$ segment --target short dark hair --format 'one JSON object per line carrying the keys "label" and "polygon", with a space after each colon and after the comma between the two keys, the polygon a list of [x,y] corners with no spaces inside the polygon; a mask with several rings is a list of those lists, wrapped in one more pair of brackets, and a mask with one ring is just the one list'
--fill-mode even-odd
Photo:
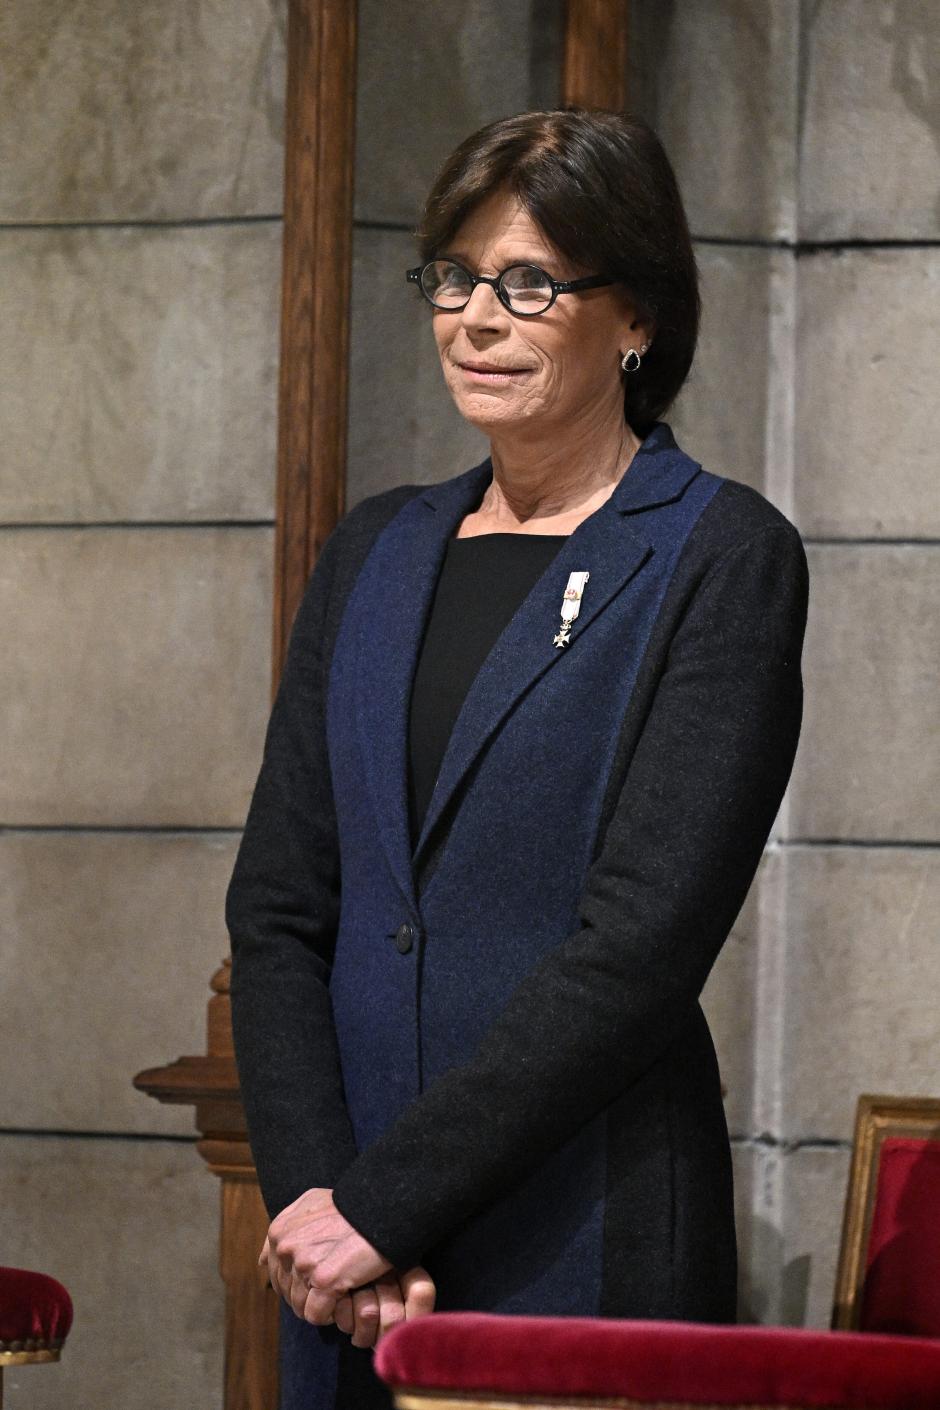
{"label": "short dark hair", "polygon": [[653,320],[656,334],[638,372],[624,374],[624,414],[632,428],[644,436],[675,399],[691,367],[697,340],[701,308],[696,261],[684,208],[672,166],[656,133],[646,121],[630,113],[573,108],[525,112],[489,123],[465,139],[445,162],[428,196],[416,233],[422,262],[444,251],[471,210],[498,189],[509,189],[548,238],[567,258],[589,272],[610,275],[624,286],[640,317]]}

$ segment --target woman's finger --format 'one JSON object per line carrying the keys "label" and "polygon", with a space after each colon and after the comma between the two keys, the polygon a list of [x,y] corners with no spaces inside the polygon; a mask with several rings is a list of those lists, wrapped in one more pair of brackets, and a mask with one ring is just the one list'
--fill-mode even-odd
{"label": "woman's finger", "polygon": [[392,1328],[405,1320],[405,1312],[404,1295],[397,1274],[389,1273],[376,1280],[375,1285],[379,1309],[379,1323],[376,1342]]}
{"label": "woman's finger", "polygon": [[297,1317],[303,1318],[306,1304],[310,1291],[307,1285],[300,1277],[294,1269],[291,1276],[286,1299]]}
{"label": "woman's finger", "polygon": [[269,1282],[275,1293],[286,1298],[289,1292],[289,1275],[285,1284],[285,1271],[280,1261],[275,1255],[267,1239],[264,1246],[266,1251],[265,1263]]}
{"label": "woman's finger", "polygon": [[349,1336],[353,1333],[355,1325],[351,1294],[345,1294],[337,1300],[334,1310],[334,1320],[338,1328]]}
{"label": "woman's finger", "polygon": [[293,1281],[293,1269],[290,1263],[275,1256],[272,1250],[268,1258],[269,1276],[273,1290],[291,1306],[291,1293]]}
{"label": "woman's finger", "polygon": [[327,1325],[334,1321],[334,1317],[336,1304],[340,1297],[349,1294],[326,1292],[315,1286],[310,1286],[304,1307],[303,1316],[304,1320],[315,1325]]}
{"label": "woman's finger", "polygon": [[274,1291],[280,1293],[276,1275],[277,1261],[269,1240],[266,1236],[258,1261],[259,1267],[263,1268],[270,1284]]}
{"label": "woman's finger", "polygon": [[404,1301],[405,1317],[409,1320],[432,1312],[436,1301],[436,1286],[426,1269],[420,1266],[416,1266],[401,1274],[399,1279]]}
{"label": "woman's finger", "polygon": [[373,1285],[353,1290],[351,1294],[355,1325],[352,1337],[352,1344],[357,1347],[366,1348],[374,1346],[379,1328],[379,1304],[376,1290]]}
{"label": "woman's finger", "polygon": [[291,1305],[292,1268],[289,1263],[278,1258],[274,1251],[270,1239],[266,1237],[259,1259],[259,1266],[265,1266],[269,1282],[275,1293]]}

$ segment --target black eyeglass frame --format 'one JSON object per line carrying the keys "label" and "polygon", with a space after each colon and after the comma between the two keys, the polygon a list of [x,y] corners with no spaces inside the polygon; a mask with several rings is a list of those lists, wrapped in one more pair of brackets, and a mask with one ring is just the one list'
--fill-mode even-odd
{"label": "black eyeglass frame", "polygon": [[[539,266],[525,262],[517,262],[505,268],[496,276],[475,275],[459,261],[447,256],[438,256],[424,264],[406,271],[406,279],[417,284],[420,291],[432,307],[448,312],[458,312],[465,308],[478,284],[483,283],[491,286],[502,304],[513,316],[527,318],[539,317],[552,307],[559,294],[615,284],[615,279],[601,275],[593,275],[567,281],[557,281]],[[522,312],[512,307],[503,291],[502,281],[507,273],[518,268],[533,270],[547,281],[551,288],[551,298],[544,308],[531,312]],[[423,273],[429,266],[439,262],[446,262],[452,264],[463,272],[471,282],[471,288],[464,303],[442,305],[436,303],[428,294],[422,282]]]}

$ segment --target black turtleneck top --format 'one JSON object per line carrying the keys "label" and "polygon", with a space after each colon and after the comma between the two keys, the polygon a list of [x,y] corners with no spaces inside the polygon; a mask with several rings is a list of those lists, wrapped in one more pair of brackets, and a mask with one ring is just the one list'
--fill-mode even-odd
{"label": "black turtleneck top", "polygon": [[409,719],[409,803],[412,849],[416,842],[454,723],[474,678],[497,639],[566,540],[567,536],[499,532],[449,540],[424,634],[413,683]]}

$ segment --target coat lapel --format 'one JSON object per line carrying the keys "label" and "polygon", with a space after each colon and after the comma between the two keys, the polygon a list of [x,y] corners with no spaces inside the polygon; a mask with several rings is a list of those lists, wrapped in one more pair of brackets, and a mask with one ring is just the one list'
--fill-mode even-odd
{"label": "coat lapel", "polygon": [[[407,773],[408,718],[411,690],[425,626],[447,542],[462,518],[478,504],[493,474],[489,459],[459,477],[428,488],[413,499],[380,536],[364,570],[366,619],[360,619],[360,652],[359,726],[376,814],[389,861],[408,904],[418,912],[414,876],[432,829],[483,747],[523,694],[562,657],[576,655],[579,641],[596,617],[653,553],[652,545],[630,516],[678,498],[701,467],[677,448],[669,426],[661,421],[653,427],[608,501],[577,527],[506,626],[473,681],[453,728],[413,857],[409,837]],[[583,570],[591,574],[566,648],[552,645],[570,572]]]}
{"label": "coat lapel", "polygon": [[467,472],[419,494],[406,505],[379,536],[363,568],[357,591],[356,649],[358,661],[357,718],[362,752],[381,840],[392,871],[408,905],[417,913],[408,810],[407,746],[410,697],[417,660],[448,539],[465,515],[477,506],[493,474],[489,458]]}

